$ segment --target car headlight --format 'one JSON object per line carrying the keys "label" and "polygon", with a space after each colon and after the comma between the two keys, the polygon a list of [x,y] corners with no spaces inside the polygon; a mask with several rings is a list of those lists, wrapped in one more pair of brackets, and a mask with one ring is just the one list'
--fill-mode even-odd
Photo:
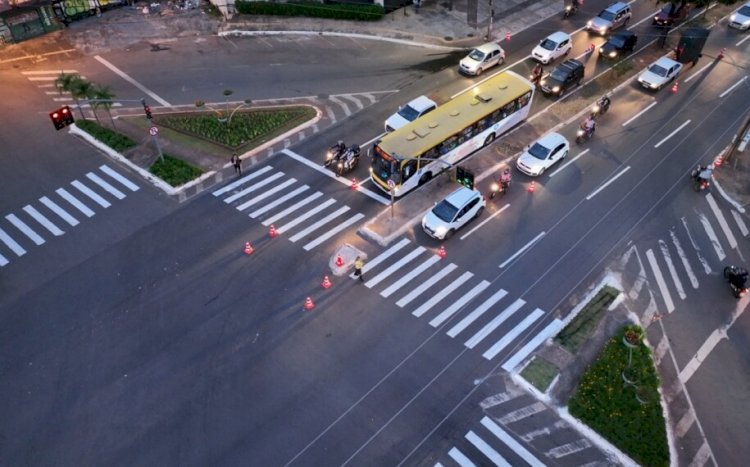
{"label": "car headlight", "polygon": [[659,16],[655,16],[654,19],[655,22],[658,22],[659,20]]}
{"label": "car headlight", "polygon": [[731,22],[732,21],[735,21],[737,17],[737,15],[736,14],[732,14],[730,17]]}
{"label": "car headlight", "polygon": [[540,82],[540,84],[544,86],[547,83],[546,80],[542,79]]}
{"label": "car headlight", "polygon": [[592,24],[592,21],[588,21],[587,23],[587,27],[590,28],[591,28]]}
{"label": "car headlight", "polygon": [[439,226],[441,227],[437,227],[434,232],[435,232],[436,236],[443,237],[444,237],[447,232],[447,229],[443,226]]}
{"label": "car headlight", "polygon": [[609,53],[609,57],[613,58],[617,56],[617,52],[615,51],[613,51]]}
{"label": "car headlight", "polygon": [[601,34],[606,34],[608,28],[606,27],[602,27],[600,30]]}
{"label": "car headlight", "polygon": [[560,91],[560,86],[554,86],[552,90],[556,93]]}

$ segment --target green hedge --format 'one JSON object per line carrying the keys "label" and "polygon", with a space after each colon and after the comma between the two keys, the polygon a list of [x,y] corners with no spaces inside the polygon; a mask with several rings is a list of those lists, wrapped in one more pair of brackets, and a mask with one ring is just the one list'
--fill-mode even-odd
{"label": "green hedge", "polygon": [[202,170],[179,159],[164,154],[163,158],[157,159],[149,169],[150,172],[168,183],[172,186],[180,186],[196,178],[202,174]]}
{"label": "green hedge", "polygon": [[75,125],[82,130],[88,133],[95,138],[118,152],[122,152],[128,149],[135,147],[137,143],[125,135],[99,125],[93,121],[89,120],[78,120]]}
{"label": "green hedge", "polygon": [[316,2],[303,1],[291,3],[284,3],[245,1],[238,1],[234,4],[240,14],[262,15],[294,16],[348,20],[373,21],[381,20],[385,13],[384,7],[377,5],[347,4],[327,4]]}

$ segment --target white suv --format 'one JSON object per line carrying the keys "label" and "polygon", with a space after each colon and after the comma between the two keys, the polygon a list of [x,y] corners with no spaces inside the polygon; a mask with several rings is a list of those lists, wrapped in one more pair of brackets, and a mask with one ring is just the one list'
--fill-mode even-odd
{"label": "white suv", "polygon": [[430,236],[436,239],[441,240],[450,238],[455,232],[466,224],[471,220],[479,217],[482,213],[486,204],[485,200],[481,193],[475,189],[473,190],[466,187],[461,187],[449,195],[439,203],[423,217],[422,224],[423,230]]}

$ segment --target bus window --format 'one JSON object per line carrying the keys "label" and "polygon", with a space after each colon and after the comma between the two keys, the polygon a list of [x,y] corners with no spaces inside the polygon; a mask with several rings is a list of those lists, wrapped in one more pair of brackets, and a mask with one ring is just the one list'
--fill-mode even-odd
{"label": "bus window", "polygon": [[512,114],[516,111],[516,101],[512,101],[505,106],[504,106],[502,110],[503,114],[503,117],[506,117]]}
{"label": "bus window", "polygon": [[476,134],[476,124],[473,124],[463,130],[461,134],[460,142],[459,144],[466,140],[471,138],[472,137]]}
{"label": "bus window", "polygon": [[488,128],[491,124],[491,120],[489,116],[487,116],[477,122],[476,127],[477,125],[477,132],[479,132],[483,131]]}
{"label": "bus window", "polygon": [[442,143],[439,146],[439,150],[441,155],[445,155],[453,149],[458,145],[458,137],[455,135],[448,138]]}
{"label": "bus window", "polygon": [[495,123],[499,122],[503,117],[502,113],[502,109],[498,109],[492,113],[491,117],[491,121]]}
{"label": "bus window", "polygon": [[421,157],[425,158],[426,160],[424,162],[420,161],[419,168],[423,167],[430,164],[433,160],[439,158],[439,153],[437,147],[433,147],[425,152]]}
{"label": "bus window", "polygon": [[524,107],[530,102],[531,96],[531,92],[529,92],[518,98],[519,108],[523,108]]}
{"label": "bus window", "polygon": [[416,172],[417,166],[417,159],[411,159],[403,164],[402,169],[402,176],[401,180],[402,182],[408,179]]}

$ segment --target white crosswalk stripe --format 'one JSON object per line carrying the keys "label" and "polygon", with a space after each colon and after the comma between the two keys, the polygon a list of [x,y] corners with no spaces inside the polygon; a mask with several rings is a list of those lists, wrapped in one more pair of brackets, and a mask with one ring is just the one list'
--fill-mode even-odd
{"label": "white crosswalk stripe", "polygon": [[0,256],[0,267],[4,266],[8,264],[9,264],[9,262],[1,253]]}
{"label": "white crosswalk stripe", "polygon": [[661,253],[665,263],[667,264],[667,268],[669,272],[676,289],[679,297],[683,300],[687,297],[678,274],[676,270],[672,261],[670,253],[666,243],[661,238],[658,242]]}
{"label": "white crosswalk stripe", "polygon": [[706,195],[706,199],[708,203],[711,210],[719,223],[722,231],[727,239],[729,243],[730,248],[735,249],[737,248],[737,242],[721,210],[717,204],[713,196],[710,193]]}
{"label": "white crosswalk stripe", "polygon": [[489,360],[493,359],[495,356],[514,340],[524,331],[539,318],[544,315],[543,311],[537,308],[529,315],[525,318],[507,334],[506,334],[488,350],[483,355],[483,357]]}
{"label": "white crosswalk stripe", "polygon": [[40,198],[40,202],[46,206],[73,227],[79,224],[78,220],[76,219],[56,203],[45,196]]}
{"label": "white crosswalk stripe", "polygon": [[130,190],[134,192],[139,190],[139,187],[135,184],[106,165],[103,165],[98,168],[105,173],[119,182],[123,185]]}
{"label": "white crosswalk stripe", "polygon": [[440,301],[446,297],[461,285],[472,277],[473,277],[473,273],[466,271],[463,274],[430,298],[427,302],[424,303],[418,308],[411,313],[418,318],[424,314]]}
{"label": "white crosswalk stripe", "polygon": [[371,288],[376,285],[409,262],[411,261],[421,254],[425,249],[420,246],[398,261],[390,266],[382,272],[371,279],[365,283],[365,287]]}
{"label": "white crosswalk stripe", "polygon": [[458,323],[447,332],[450,337],[454,337],[464,330],[478,318],[483,315],[486,311],[501,299],[508,293],[504,290],[500,289]]}
{"label": "white crosswalk stripe", "polygon": [[229,204],[238,199],[243,197],[252,192],[261,188],[266,185],[271,183],[277,179],[284,176],[284,172],[277,172],[260,181],[259,182],[244,189],[224,199],[225,203]]}
{"label": "white crosswalk stripe", "polygon": [[290,236],[290,241],[295,242],[304,237],[308,235],[321,227],[326,224],[350,210],[349,206],[343,206],[332,213],[329,214],[324,217],[316,222],[308,226],[307,227],[291,237]]}
{"label": "white crosswalk stripe", "polygon": [[501,455],[486,442],[472,431],[469,431],[465,437],[470,442],[495,465],[499,467],[511,467],[511,464],[504,459]]}
{"label": "white crosswalk stripe", "polygon": [[475,464],[462,452],[455,447],[451,447],[453,448],[449,452],[449,456],[455,461],[462,467],[475,467]]}
{"label": "white crosswalk stripe", "polygon": [[94,212],[85,205],[66,190],[62,188],[55,190],[60,196],[71,204],[88,217],[94,217]]}
{"label": "white crosswalk stripe", "polygon": [[423,282],[408,294],[397,302],[397,306],[402,307],[408,304],[444,277],[446,276],[458,266],[452,263],[443,268],[443,269]]}
{"label": "white crosswalk stripe", "polygon": [[462,295],[459,299],[437,316],[428,323],[435,328],[439,326],[453,315],[482,291],[488,287],[491,284],[485,280],[483,280],[468,292]]}
{"label": "white crosswalk stripe", "polygon": [[237,206],[236,210],[242,211],[247,208],[267,198],[293,184],[296,183],[296,179],[291,178],[269,190],[266,191]]}
{"label": "white crosswalk stripe", "polygon": [[291,221],[276,229],[278,233],[282,233],[292,228],[325,209],[336,202],[334,199],[329,199]]}
{"label": "white crosswalk stripe", "polygon": [[484,327],[465,342],[464,345],[469,348],[473,348],[478,344],[504,322],[508,318],[522,307],[525,303],[523,299],[518,299],[505,309],[501,313],[488,323]]}
{"label": "white crosswalk stripe", "polygon": [[55,236],[60,236],[65,233],[60,229],[48,219],[32,206],[28,205],[22,209],[26,212]]}
{"label": "white crosswalk stripe", "polygon": [[120,200],[125,199],[126,195],[94,173],[89,172],[85,175],[95,183]]}
{"label": "white crosswalk stripe", "polygon": [[700,217],[701,224],[704,229],[706,234],[709,238],[719,260],[724,260],[726,255],[716,234],[708,219],[704,214],[700,214],[699,219]]}
{"label": "white crosswalk stripe", "polygon": [[87,186],[75,179],[71,184],[81,192],[86,195],[102,207],[107,208],[112,205],[106,200]]}
{"label": "white crosswalk stripe", "polygon": [[349,218],[345,221],[339,224],[325,233],[321,235],[316,239],[310,242],[303,246],[303,249],[307,251],[319,245],[326,240],[327,240],[336,234],[344,230],[360,220],[365,217],[363,213],[358,213]]}
{"label": "white crosswalk stripe", "polygon": [[26,254],[26,250],[14,240],[2,229],[0,229],[0,241],[4,242],[18,257],[22,256]]}
{"label": "white crosswalk stripe", "polygon": [[740,214],[734,210],[732,210],[731,213],[734,219],[738,226],[743,237],[747,237],[749,232],[747,227],[742,218]]}
{"label": "white crosswalk stripe", "polygon": [[310,203],[323,195],[321,192],[317,192],[299,201],[291,206],[269,218],[261,223],[266,226],[270,225],[276,221],[285,217],[291,213],[299,209],[305,205]]}
{"label": "white crosswalk stripe", "polygon": [[238,187],[270,170],[272,170],[272,166],[265,166],[250,174],[239,179],[225,186],[220,189],[214,191],[212,194],[217,197]]}
{"label": "white crosswalk stripe", "polygon": [[41,245],[45,243],[45,240],[38,234],[14,214],[10,214],[5,216],[11,223],[29,238],[37,245]]}
{"label": "white crosswalk stripe", "polygon": [[288,193],[272,202],[267,204],[260,208],[250,213],[248,217],[256,218],[280,205],[293,198],[299,194],[309,189],[309,185],[304,185]]}
{"label": "white crosswalk stripe", "polygon": [[395,282],[381,293],[381,296],[388,297],[395,292],[407,284],[413,279],[440,260],[442,259],[436,255],[432,255],[419,266],[411,271]]}

